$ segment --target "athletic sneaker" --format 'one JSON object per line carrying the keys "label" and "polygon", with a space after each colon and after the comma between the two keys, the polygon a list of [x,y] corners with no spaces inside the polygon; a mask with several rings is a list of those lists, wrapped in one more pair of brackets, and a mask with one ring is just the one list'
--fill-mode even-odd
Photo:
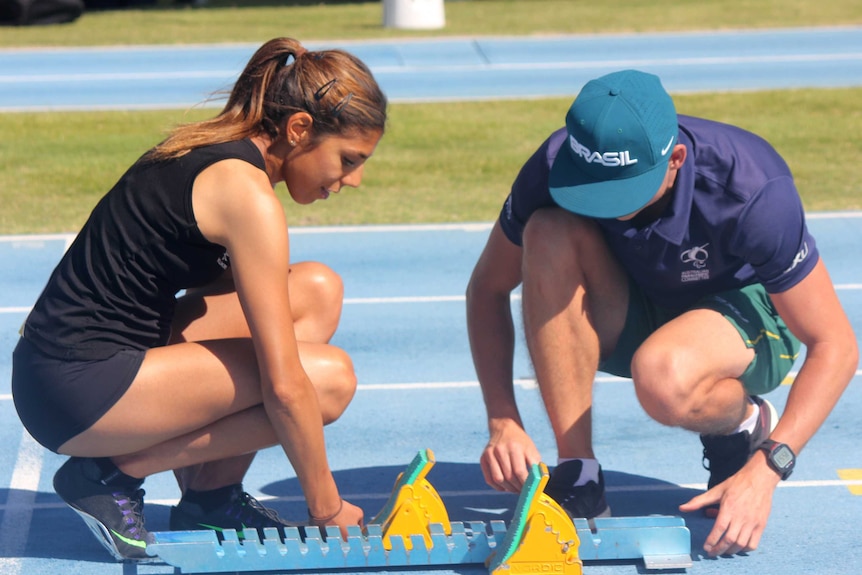
{"label": "athletic sneaker", "polygon": [[100,472],[91,458],[70,457],[56,473],[53,480],[54,489],[64,502],[79,514],[98,539],[117,560],[154,560],[146,552],[146,546],[153,540],[144,526],[143,507],[144,490],[140,488],[142,482],[134,486],[105,485],[93,478],[98,477]]}
{"label": "athletic sneaker", "polygon": [[[710,473],[708,484],[708,490],[718,485],[738,472],[748,461],[758,448],[768,437],[779,421],[777,412],[771,403],[757,396],[751,396],[752,401],[760,407],[760,412],[754,428],[753,432],[743,431],[727,435],[700,435],[701,441],[704,447],[703,454],[703,465]],[[715,517],[718,512],[718,504],[703,509],[707,517]]]}
{"label": "athletic sneaker", "polygon": [[244,538],[244,530],[254,528],[258,530],[259,536],[263,538],[263,529],[269,527],[279,528],[282,535],[284,527],[297,526],[281,519],[277,512],[264,506],[253,497],[244,491],[240,483],[232,486],[228,500],[222,505],[207,512],[198,504],[182,500],[170,510],[170,529],[176,531],[182,531],[208,529],[215,530],[219,536],[226,529],[235,529],[240,539]]}
{"label": "athletic sneaker", "polygon": [[580,518],[591,519],[597,517],[610,517],[611,512],[605,497],[605,485],[602,470],[599,466],[598,482],[592,480],[583,485],[575,486],[580,477],[583,464],[580,460],[576,459],[559,464],[552,472],[544,491],[553,499],[573,518]]}

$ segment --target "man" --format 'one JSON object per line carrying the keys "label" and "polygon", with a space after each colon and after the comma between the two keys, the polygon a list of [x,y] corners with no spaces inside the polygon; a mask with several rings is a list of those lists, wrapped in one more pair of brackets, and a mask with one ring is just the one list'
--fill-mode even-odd
{"label": "man", "polygon": [[[541,455],[524,429],[514,397],[512,365],[514,334],[509,294],[521,284],[524,329],[529,353],[557,443],[558,463],[545,490],[575,518],[608,515],[602,472],[591,441],[591,392],[596,370],[632,378],[641,405],[654,420],[700,433],[710,474],[708,491],[679,507],[683,513],[701,509],[717,519],[703,546],[710,556],[756,549],[770,512],[773,489],[791,473],[797,455],[824,421],[855,372],[858,358],[857,342],[806,225],[802,205],[787,165],[762,138],[733,126],[680,115],[656,76],[628,69],[587,82],[566,115],[566,126],[552,134],[523,166],[472,275],[467,292],[467,314],[472,354],[488,412],[490,440],[480,460],[487,483],[500,490],[519,491],[530,467]],[[760,396],[778,386],[791,369],[802,342],[808,350],[779,421],[775,408]]]}

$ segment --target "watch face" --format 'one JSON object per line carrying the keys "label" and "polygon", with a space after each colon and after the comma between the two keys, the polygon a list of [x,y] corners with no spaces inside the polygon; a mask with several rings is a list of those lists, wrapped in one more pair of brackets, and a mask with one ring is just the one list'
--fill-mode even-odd
{"label": "watch face", "polygon": [[779,468],[784,469],[793,463],[794,457],[792,452],[787,446],[781,445],[772,452],[772,458],[774,462]]}

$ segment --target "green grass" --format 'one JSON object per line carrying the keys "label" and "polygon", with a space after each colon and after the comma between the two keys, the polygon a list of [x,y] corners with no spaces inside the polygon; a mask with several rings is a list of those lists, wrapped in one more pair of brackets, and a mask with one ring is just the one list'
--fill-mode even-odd
{"label": "green grass", "polygon": [[862,4],[857,0],[830,0],[824,3],[805,0],[561,0],[450,0],[445,2],[446,28],[433,31],[408,31],[382,28],[383,2],[320,2],[277,0],[240,1],[212,0],[203,8],[178,7],[169,0],[159,0],[157,6],[147,9],[87,12],[75,22],[63,26],[5,28],[0,35],[0,46],[45,46],[236,42],[260,43],[275,36],[291,36],[302,40],[383,38],[452,35],[514,35],[627,32],[821,26],[862,24]]}
{"label": "green grass", "polygon": [[[438,35],[507,35],[810,26],[862,24],[862,2],[848,0],[814,3],[807,0],[609,0],[600,3],[577,0],[465,0],[445,2],[447,25],[442,31],[383,30],[381,2],[292,2],[281,0],[235,3],[213,0],[203,9],[179,8],[163,0],[157,8],[87,13],[71,25],[0,29],[0,47],[216,42],[261,42],[273,36],[290,35],[304,40],[377,38]],[[570,98],[545,100],[392,105],[388,131],[366,169],[364,185],[306,209],[288,201],[283,185],[279,189],[292,225],[489,221],[495,218],[519,167],[551,131],[561,125]],[[93,205],[140,154],[157,142],[171,125],[214,115],[214,109],[162,111],[0,114],[0,234],[74,232],[80,227]],[[853,159],[862,156],[862,89],[676,95],[678,111],[737,124],[765,136],[785,156],[795,173],[803,200],[808,210],[862,209],[859,197],[861,175]]]}
{"label": "green grass", "polygon": [[[292,225],[489,221],[495,218],[521,164],[554,128],[560,127],[570,99],[526,101],[469,102],[426,105],[393,104],[388,131],[366,168],[363,186],[304,208],[288,200],[283,186],[278,187]],[[212,115],[212,110],[172,111],[0,114],[0,203],[0,233],[70,232],[78,229],[97,200],[142,152],[160,139],[166,126]],[[809,210],[862,209],[859,167],[850,159],[862,156],[862,89],[840,89],[676,96],[678,111],[737,124],[765,136],[783,154],[795,172],[804,203]]]}

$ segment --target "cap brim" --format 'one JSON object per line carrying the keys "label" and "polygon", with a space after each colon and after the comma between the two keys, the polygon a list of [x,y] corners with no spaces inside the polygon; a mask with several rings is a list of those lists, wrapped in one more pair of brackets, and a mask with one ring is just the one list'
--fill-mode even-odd
{"label": "cap brim", "polygon": [[551,169],[549,177],[549,188],[551,196],[559,206],[571,212],[590,217],[601,218],[617,218],[632,214],[646,206],[659,190],[667,172],[667,164],[663,161],[647,172],[629,178],[621,179],[596,181],[581,171],[565,152],[561,149]]}

